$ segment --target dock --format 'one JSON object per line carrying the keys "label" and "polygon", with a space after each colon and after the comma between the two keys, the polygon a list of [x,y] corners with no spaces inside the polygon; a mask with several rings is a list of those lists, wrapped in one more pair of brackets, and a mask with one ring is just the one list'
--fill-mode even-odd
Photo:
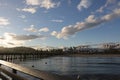
{"label": "dock", "polygon": [[[10,72],[6,70],[1,67],[0,68],[0,72],[1,72],[11,77],[12,79],[13,80],[29,80],[25,78],[18,75],[17,76],[17,71],[18,71],[25,74],[32,76],[41,80],[75,80],[77,79],[72,79],[68,77],[59,75],[57,74],[49,73],[51,72],[42,71],[31,68],[26,67],[13,63],[2,60],[0,60],[0,66],[2,66],[3,65],[12,69],[12,72]],[[4,75],[0,73],[0,76],[3,76],[1,78],[4,80],[6,80]]]}

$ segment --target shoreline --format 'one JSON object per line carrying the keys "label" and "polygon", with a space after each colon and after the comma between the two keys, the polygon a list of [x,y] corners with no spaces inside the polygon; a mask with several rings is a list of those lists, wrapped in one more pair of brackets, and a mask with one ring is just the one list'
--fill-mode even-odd
{"label": "shoreline", "polygon": [[67,54],[69,55],[64,55],[67,56],[80,57],[120,57],[120,54]]}
{"label": "shoreline", "polygon": [[120,80],[120,74],[80,74],[78,75],[74,75],[70,76],[72,75],[67,75],[68,77],[79,80]]}

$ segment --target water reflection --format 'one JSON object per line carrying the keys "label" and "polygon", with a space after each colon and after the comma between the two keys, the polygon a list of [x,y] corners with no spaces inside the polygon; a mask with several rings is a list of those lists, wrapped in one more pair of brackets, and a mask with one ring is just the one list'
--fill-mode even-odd
{"label": "water reflection", "polygon": [[20,62],[20,64],[25,66],[32,67],[33,64],[35,69],[47,71],[62,75],[71,75],[86,74],[120,74],[120,57],[52,57],[50,58],[41,59],[35,60],[29,60],[22,62]]}

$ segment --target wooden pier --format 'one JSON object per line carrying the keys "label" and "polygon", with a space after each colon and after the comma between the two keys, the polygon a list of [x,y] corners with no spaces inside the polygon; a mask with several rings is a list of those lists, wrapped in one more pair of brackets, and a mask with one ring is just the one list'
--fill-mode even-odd
{"label": "wooden pier", "polygon": [[[1,67],[0,68],[0,72],[1,72],[4,73],[12,78],[12,80],[29,80],[27,79],[22,77],[18,75],[17,76],[17,71],[21,72],[28,75],[32,76],[41,80],[75,80],[77,79],[73,79],[63,76],[59,76],[61,75],[54,74],[47,72],[33,69],[33,68],[24,67],[13,63],[1,60],[0,61],[0,66],[2,66],[3,65],[8,67],[12,69],[12,72],[10,72],[6,70]],[[6,80],[4,75],[3,75],[0,73],[0,76],[2,76],[1,78],[4,80]]]}

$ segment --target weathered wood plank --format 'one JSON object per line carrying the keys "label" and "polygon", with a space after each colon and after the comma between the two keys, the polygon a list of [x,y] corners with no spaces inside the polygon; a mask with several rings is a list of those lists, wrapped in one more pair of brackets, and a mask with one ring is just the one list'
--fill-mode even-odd
{"label": "weathered wood plank", "polygon": [[48,72],[36,70],[31,68],[25,67],[12,63],[6,61],[0,60],[0,64],[4,65],[16,70],[24,73],[35,77],[40,79],[47,80],[76,80],[74,79],[73,79],[66,77],[55,74],[50,73]]}
{"label": "weathered wood plank", "polygon": [[4,75],[0,73],[0,80],[2,79],[3,80],[10,80],[4,76]]}
{"label": "weathered wood plank", "polygon": [[[12,78],[14,79],[12,80],[29,80],[20,76],[10,72],[4,69],[0,68],[0,71],[4,73]],[[4,80],[8,80],[10,79],[6,79]]]}

